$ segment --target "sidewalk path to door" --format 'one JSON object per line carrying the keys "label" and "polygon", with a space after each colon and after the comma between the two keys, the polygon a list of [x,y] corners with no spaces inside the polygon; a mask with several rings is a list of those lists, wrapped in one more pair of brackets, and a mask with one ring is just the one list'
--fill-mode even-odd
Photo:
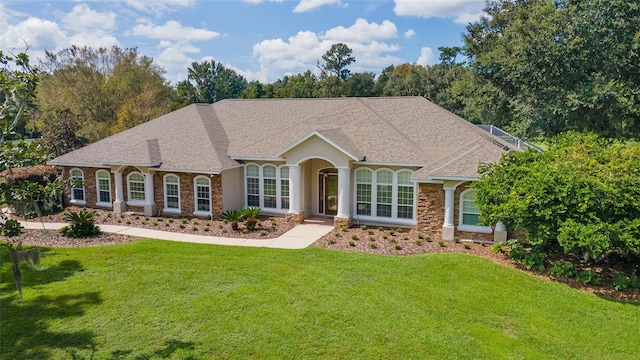
{"label": "sidewalk path to door", "polygon": [[[268,239],[253,239],[220,237],[186,234],[162,231],[149,229],[115,225],[99,225],[103,232],[120,234],[132,236],[165,240],[206,244],[261,247],[288,249],[302,249],[308,247],[317,240],[331,231],[334,227],[322,221],[306,220],[301,224],[296,226],[287,232],[276,238]],[[25,229],[42,229],[44,224],[37,221],[19,221]],[[45,229],[56,230],[66,225],[65,223],[44,223]]]}

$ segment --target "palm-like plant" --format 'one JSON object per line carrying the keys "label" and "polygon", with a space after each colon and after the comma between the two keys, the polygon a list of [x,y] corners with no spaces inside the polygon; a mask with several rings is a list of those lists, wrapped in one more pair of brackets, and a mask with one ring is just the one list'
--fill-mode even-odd
{"label": "palm-like plant", "polygon": [[227,210],[223,212],[221,217],[223,221],[230,223],[233,230],[236,231],[238,230],[238,224],[243,218],[242,211],[237,209],[233,209],[235,210]]}
{"label": "palm-like plant", "polygon": [[95,217],[97,212],[93,210],[89,211],[84,209],[79,212],[70,212],[65,214],[63,218],[65,221],[69,221],[71,224],[60,229],[60,232],[66,236],[75,238],[88,237],[93,237],[99,235],[101,232],[99,227],[95,225]]}
{"label": "palm-like plant", "polygon": [[259,217],[262,211],[261,207],[247,207],[242,210],[242,216],[245,225],[249,231],[255,230],[256,225],[259,221],[258,217]]}

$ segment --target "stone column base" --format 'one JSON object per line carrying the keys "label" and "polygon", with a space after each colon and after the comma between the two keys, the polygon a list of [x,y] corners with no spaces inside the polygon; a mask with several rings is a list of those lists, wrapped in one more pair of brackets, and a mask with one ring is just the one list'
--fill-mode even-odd
{"label": "stone column base", "polygon": [[442,239],[445,240],[453,240],[455,235],[455,228],[452,226],[443,226],[442,231]]}
{"label": "stone column base", "polygon": [[299,213],[287,212],[285,215],[285,219],[290,223],[299,224],[303,223],[304,219],[304,212]]}
{"label": "stone column base", "polygon": [[347,227],[348,228],[351,226],[352,222],[352,218],[350,217],[336,217],[338,216],[334,217],[334,227],[337,228]]}
{"label": "stone column base", "polygon": [[123,201],[114,201],[113,206],[113,212],[116,213],[125,213],[127,210],[127,206],[125,202]]}
{"label": "stone column base", "polygon": [[145,205],[144,208],[144,212],[145,216],[156,216],[158,212],[157,211],[157,207],[154,203],[153,205]]}

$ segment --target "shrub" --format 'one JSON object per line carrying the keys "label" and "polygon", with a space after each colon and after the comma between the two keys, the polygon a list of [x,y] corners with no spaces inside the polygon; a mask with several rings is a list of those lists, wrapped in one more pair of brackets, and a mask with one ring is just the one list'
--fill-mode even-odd
{"label": "shrub", "polygon": [[265,236],[267,235],[267,231],[265,230],[261,230],[260,233],[261,236]]}
{"label": "shrub", "polygon": [[373,242],[377,241],[376,240],[374,236],[370,236],[369,239],[369,241]]}
{"label": "shrub", "polygon": [[396,244],[395,247],[396,250],[402,250],[402,246],[400,244]]}
{"label": "shrub", "polygon": [[471,249],[471,246],[469,244],[465,243],[466,244],[463,244],[464,249],[468,249],[467,250]]}
{"label": "shrub", "polygon": [[187,225],[181,224],[179,226],[180,229],[184,229],[186,226]]}
{"label": "shrub", "polygon": [[623,275],[625,274],[617,273],[614,275],[614,279],[612,283],[613,288],[618,291],[623,291],[640,290],[640,282],[637,276],[635,271],[633,271],[630,277]]}
{"label": "shrub", "polygon": [[389,235],[394,236],[396,235],[396,232],[394,230],[390,230],[389,233]]}
{"label": "shrub", "polygon": [[341,237],[341,233],[337,232],[333,234],[335,235],[334,236],[337,238]]}
{"label": "shrub", "polygon": [[424,240],[425,239],[425,235],[421,233],[418,234],[418,239]]}
{"label": "shrub", "polygon": [[427,242],[432,242],[432,238],[430,236],[426,236],[425,239]]}
{"label": "shrub", "polygon": [[242,232],[243,234],[247,234],[249,233],[249,229],[248,228],[244,228],[243,230],[242,228]]}
{"label": "shrub", "polygon": [[440,240],[439,242],[438,240],[438,243],[440,247],[446,247],[446,243],[445,245],[444,241]]}
{"label": "shrub", "polygon": [[377,245],[374,243],[370,243],[369,247],[372,249],[377,249]]}
{"label": "shrub", "polygon": [[192,226],[192,231],[198,231],[198,227],[196,226]]}
{"label": "shrub", "polygon": [[366,230],[367,228],[367,226],[365,225],[361,225],[360,228],[362,230]]}
{"label": "shrub", "polygon": [[394,244],[395,244],[397,243],[396,239],[393,238],[389,240],[389,243]]}
{"label": "shrub", "polygon": [[64,236],[75,238],[94,237],[100,235],[101,232],[99,227],[95,225],[95,217],[97,212],[93,210],[89,211],[85,209],[78,212],[70,212],[64,214],[63,219],[71,224],[63,227],[59,230]]}
{"label": "shrub", "polygon": [[195,225],[196,226],[200,224],[199,221],[198,221],[194,219],[192,223],[192,225]]}
{"label": "shrub", "polygon": [[420,239],[416,239],[415,242],[416,245],[422,245],[422,240]]}
{"label": "shrub", "polygon": [[570,278],[575,277],[577,273],[575,267],[571,263],[564,261],[557,261],[552,266],[549,271],[552,276],[561,277],[565,277]]}
{"label": "shrub", "polygon": [[384,231],[384,229],[381,225],[379,228],[378,226],[378,231]]}
{"label": "shrub", "polygon": [[208,226],[207,226],[203,229],[205,232],[209,232],[210,231],[210,227]]}
{"label": "shrub", "polygon": [[348,227],[344,226],[342,226],[341,229],[342,232],[346,232],[348,231]]}
{"label": "shrub", "polygon": [[502,243],[500,242],[496,242],[498,243],[494,243],[491,247],[491,250],[493,254],[499,254],[504,252],[504,247]]}
{"label": "shrub", "polygon": [[520,262],[525,268],[529,270],[542,271],[545,269],[545,261],[547,256],[545,253],[537,251],[533,251],[525,254],[524,258]]}
{"label": "shrub", "polygon": [[170,223],[166,222],[164,223],[165,227],[169,227],[170,225]]}
{"label": "shrub", "polygon": [[403,240],[407,241],[408,239],[409,241],[409,237],[407,236],[403,236]]}
{"label": "shrub", "polygon": [[[238,223],[243,220],[242,219],[242,211],[240,210],[235,209],[233,210],[225,210],[222,214],[221,219],[226,223],[230,223],[233,230],[236,231],[238,230]],[[220,228],[223,226],[219,224]]]}
{"label": "shrub", "polygon": [[516,239],[512,239],[507,242],[507,247],[511,248],[510,249],[510,258],[517,262],[523,261],[526,254],[526,250],[525,250],[523,245]]}
{"label": "shrub", "polygon": [[358,238],[357,234],[352,234],[351,237],[352,240],[357,240]]}
{"label": "shrub", "polygon": [[333,239],[329,239],[328,243],[331,245],[335,244],[337,242]]}
{"label": "shrub", "polygon": [[152,222],[152,226],[156,227],[157,225],[158,227],[158,223],[159,224],[157,220],[155,220]]}
{"label": "shrub", "polygon": [[258,223],[260,214],[262,213],[262,209],[259,207],[246,207],[241,210],[243,220],[246,227],[249,231],[253,231]]}
{"label": "shrub", "polygon": [[126,220],[125,224],[128,225],[132,224],[131,223],[131,221],[130,220]]}
{"label": "shrub", "polygon": [[369,235],[373,235],[374,233],[374,231],[370,229],[368,230],[367,231],[368,236]]}
{"label": "shrub", "polygon": [[349,244],[351,247],[355,247],[355,242],[350,240],[349,243]]}
{"label": "shrub", "polygon": [[460,243],[460,237],[456,236],[453,238],[454,243]]}
{"label": "shrub", "polygon": [[187,224],[189,222],[188,219],[184,218],[182,219],[181,220],[181,224]]}
{"label": "shrub", "polygon": [[595,270],[584,270],[586,271],[582,271],[577,274],[577,279],[584,285],[599,285],[601,284],[601,280],[598,274]]}
{"label": "shrub", "polygon": [[174,219],[173,218],[169,218],[167,221],[170,223],[173,223],[174,221]]}

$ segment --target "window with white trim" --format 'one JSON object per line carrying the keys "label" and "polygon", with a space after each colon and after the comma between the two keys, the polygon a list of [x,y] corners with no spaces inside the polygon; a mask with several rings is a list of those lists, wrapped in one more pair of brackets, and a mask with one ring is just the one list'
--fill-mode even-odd
{"label": "window with white trim", "polygon": [[246,181],[246,186],[247,206],[260,207],[260,168],[256,165],[250,164],[245,167]]}
{"label": "window with white trim", "polygon": [[245,167],[245,184],[246,200],[247,206],[261,207],[265,209],[280,210],[285,210],[289,208],[290,195],[289,172],[288,167],[284,166],[278,167],[272,164],[265,164],[261,166],[254,164],[247,164]]}
{"label": "window with white trim", "polygon": [[164,210],[169,212],[173,211],[178,212],[180,211],[180,187],[179,180],[178,176],[172,174],[168,174],[164,176],[164,200],[165,206]]}
{"label": "window with white trim", "polygon": [[472,189],[466,189],[461,195],[460,205],[461,207],[461,218],[460,225],[467,225],[478,226],[480,222],[479,220],[480,212],[475,204],[476,198],[476,191]]}
{"label": "window with white trim", "polygon": [[264,201],[263,199],[264,208],[277,208],[277,187],[276,170],[275,166],[269,165],[264,165],[262,169],[263,175],[263,185]]}
{"label": "window with white trim", "polygon": [[138,202],[146,202],[145,183],[145,178],[141,173],[137,172],[131,172],[127,177],[127,181],[128,197],[129,201]]}
{"label": "window with white trim", "polygon": [[194,179],[195,187],[194,185],[195,191],[196,209],[195,209],[197,213],[211,213],[211,183],[209,178],[203,176],[199,176]]}
{"label": "window with white trim", "polygon": [[397,173],[397,217],[405,219],[413,219],[414,199],[414,186],[411,180],[411,171],[401,171]]}
{"label": "window with white trim", "polygon": [[396,219],[401,220],[413,220],[415,217],[415,186],[411,180],[412,171],[408,170],[400,170],[396,172],[389,169],[380,169],[375,171],[367,168],[358,168],[355,172],[355,204],[356,208],[355,213],[360,216]]}
{"label": "window with white trim", "polygon": [[73,169],[70,171],[71,189],[71,203],[78,203],[82,204],[86,203],[85,200],[84,174],[82,170],[78,169]]}
{"label": "window with white trim", "polygon": [[378,217],[392,217],[393,188],[393,173],[388,170],[381,170],[376,173],[377,192],[376,196],[377,206],[376,213]]}
{"label": "window with white trim", "polygon": [[281,200],[281,209],[289,209],[290,204],[289,201],[289,168],[285,166],[280,168],[280,188],[281,192],[280,196]]}
{"label": "window with white trim", "polygon": [[367,169],[358,169],[356,172],[356,211],[357,215],[363,215],[368,216],[372,215],[372,171]]}
{"label": "window with white trim", "polygon": [[110,173],[105,170],[99,170],[96,172],[97,192],[97,205],[110,206],[112,205],[111,194],[111,188]]}

